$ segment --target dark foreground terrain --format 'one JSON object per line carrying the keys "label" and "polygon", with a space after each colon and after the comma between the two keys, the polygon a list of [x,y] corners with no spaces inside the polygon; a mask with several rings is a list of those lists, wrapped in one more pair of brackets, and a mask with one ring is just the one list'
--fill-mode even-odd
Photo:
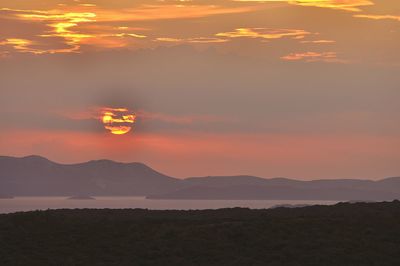
{"label": "dark foreground terrain", "polygon": [[0,215],[0,265],[302,265],[335,265],[340,266],[353,265],[368,266],[400,265],[400,201],[381,203],[341,203],[334,206],[316,206],[292,209],[288,208],[278,208],[269,210],[229,209],[193,211],[106,210],[54,210]]}

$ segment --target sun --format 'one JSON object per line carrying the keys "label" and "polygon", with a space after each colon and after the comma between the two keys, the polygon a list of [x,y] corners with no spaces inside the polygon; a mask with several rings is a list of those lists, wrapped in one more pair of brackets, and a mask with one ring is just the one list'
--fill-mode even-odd
{"label": "sun", "polygon": [[106,107],[101,110],[102,115],[101,116],[101,120],[103,124],[105,129],[109,130],[113,134],[118,135],[122,135],[127,133],[131,131],[134,123],[135,123],[136,115],[127,108],[112,108]]}

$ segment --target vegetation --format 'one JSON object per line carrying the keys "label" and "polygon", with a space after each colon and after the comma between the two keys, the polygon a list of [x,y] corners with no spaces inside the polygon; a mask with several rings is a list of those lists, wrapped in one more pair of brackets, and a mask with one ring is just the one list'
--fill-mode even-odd
{"label": "vegetation", "polygon": [[53,210],[0,215],[0,265],[220,265],[310,265],[323,266],[327,265],[344,266],[356,265],[369,266],[400,265],[400,201],[379,203],[341,203],[334,206],[315,206],[299,208],[280,208],[265,210],[253,210],[240,208],[196,211],[154,211],[138,209],[113,210],[109,209]]}

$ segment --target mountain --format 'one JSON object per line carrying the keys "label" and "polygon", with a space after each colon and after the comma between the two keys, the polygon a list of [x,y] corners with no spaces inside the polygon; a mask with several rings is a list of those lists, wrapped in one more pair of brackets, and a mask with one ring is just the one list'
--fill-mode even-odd
{"label": "mountain", "polygon": [[400,198],[400,192],[380,190],[373,190],[357,188],[350,188],[344,187],[340,188],[336,187],[332,188],[307,188],[284,186],[267,186],[242,185],[238,186],[228,186],[210,187],[200,186],[190,187],[167,193],[147,196],[150,199],[206,199],[229,200],[333,200],[331,201],[351,200],[370,201],[391,200]]}
{"label": "mountain", "polygon": [[377,181],[352,179],[343,179],[321,180],[303,181],[284,178],[277,178],[267,179],[251,176],[209,176],[207,177],[201,177],[189,178],[183,181],[185,183],[184,188],[171,192],[147,196],[151,199],[222,199],[229,200],[240,199],[244,200],[257,199],[280,200],[360,200],[364,201],[371,200],[392,200],[400,198],[400,177],[393,177]]}
{"label": "mountain", "polygon": [[0,194],[4,194],[16,196],[22,195],[27,196],[51,196],[92,195],[144,195],[156,193],[162,193],[174,189],[180,181],[176,179],[157,172],[145,165],[140,163],[120,163],[108,160],[99,160],[76,164],[66,165],[53,162],[45,158],[38,156],[31,156],[19,158],[0,156]]}
{"label": "mountain", "polygon": [[141,163],[121,163],[108,160],[98,160],[69,165],[56,163],[39,156],[29,156],[20,158],[0,156],[0,195],[19,196],[71,196],[76,195],[99,196],[146,196],[150,199],[239,199],[320,200],[391,200],[400,198],[400,177],[395,177],[374,181],[370,180],[342,179],[303,181],[284,178],[274,178],[268,179],[252,176],[213,176],[178,179],[160,173]]}

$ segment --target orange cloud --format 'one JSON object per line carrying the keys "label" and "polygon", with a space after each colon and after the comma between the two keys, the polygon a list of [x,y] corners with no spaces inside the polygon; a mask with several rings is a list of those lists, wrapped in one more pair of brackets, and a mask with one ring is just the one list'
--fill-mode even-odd
{"label": "orange cloud", "polygon": [[[4,41],[0,42],[0,46],[7,46],[11,47],[16,51],[23,53],[39,54],[50,53],[66,52],[70,52],[71,50],[70,48],[60,49],[45,49],[42,42],[41,44],[40,42],[26,39],[14,38],[9,38]],[[6,54],[8,57],[9,53],[8,51],[4,52],[2,52]]]}
{"label": "orange cloud", "polygon": [[328,44],[335,43],[335,41],[333,40],[303,40],[305,41],[301,41],[301,43],[306,43],[321,44]]}
{"label": "orange cloud", "polygon": [[235,31],[218,33],[215,35],[219,37],[238,38],[251,38],[274,39],[278,39],[286,37],[297,38],[303,38],[307,35],[312,34],[309,32],[304,30],[294,29],[283,29],[261,28],[238,28],[234,30]]}
{"label": "orange cloud", "polygon": [[166,42],[177,43],[217,43],[221,43],[228,42],[228,40],[219,38],[210,38],[204,37],[190,38],[182,39],[176,38],[162,37],[160,38],[156,38],[156,41]]}
{"label": "orange cloud", "polygon": [[250,12],[256,10],[256,7],[226,7],[215,5],[173,5],[167,4],[165,5],[145,5],[135,8],[130,8],[119,10],[113,10],[99,9],[96,13],[99,21],[140,21],[153,20],[176,19],[198,18],[216,15],[241,13]]}
{"label": "orange cloud", "polygon": [[314,7],[327,8],[348,11],[353,12],[357,12],[361,11],[360,7],[374,5],[373,1],[367,0],[297,0],[295,1],[287,1],[291,4],[303,6],[309,6]]}
{"label": "orange cloud", "polygon": [[287,61],[300,61],[302,60],[308,62],[315,62],[319,61],[328,62],[344,62],[344,61],[337,58],[337,54],[334,52],[321,52],[323,53],[315,52],[306,52],[302,53],[292,53],[282,57],[280,58]]}
{"label": "orange cloud", "polygon": [[229,120],[223,117],[206,115],[172,115],[163,113],[159,113],[149,112],[142,110],[141,110],[137,112],[137,116],[141,118],[143,120],[156,120],[169,123],[178,124],[191,124],[197,122],[219,122],[225,121]]}
{"label": "orange cloud", "polygon": [[69,6],[61,6],[60,9],[39,10],[0,8],[0,11],[6,11],[16,13],[17,17],[29,20],[56,21],[67,21],[73,23],[87,22],[134,21],[161,20],[166,19],[175,19],[198,18],[216,15],[242,13],[254,11],[258,8],[253,6],[239,7],[227,7],[215,5],[181,5],[162,4],[158,5],[141,5],[134,8],[107,9],[95,5],[87,6],[80,5],[71,7]]}
{"label": "orange cloud", "polygon": [[374,5],[373,1],[367,0],[285,0],[234,0],[240,2],[257,2],[261,3],[272,2],[285,2],[289,4],[303,6],[326,8],[348,11],[353,12],[357,12],[361,11],[360,7]]}
{"label": "orange cloud", "polygon": [[[79,52],[82,44],[91,45],[98,47],[110,48],[125,47],[131,44],[131,38],[143,39],[148,36],[130,31],[130,27],[111,27],[104,24],[107,23],[140,21],[174,19],[180,19],[197,18],[216,15],[240,13],[253,11],[256,7],[227,7],[215,5],[172,4],[166,3],[167,4],[147,5],[142,4],[134,8],[121,8],[117,9],[109,8],[105,8],[92,4],[78,4],[74,6],[60,5],[57,9],[41,10],[28,10],[19,9],[1,8],[0,11],[6,12],[6,17],[21,20],[42,23],[51,29],[38,36],[42,37],[41,42],[46,43],[48,37],[58,37],[64,39],[64,43],[69,48],[59,49],[40,50],[28,49],[31,43],[30,38],[19,39],[19,43],[13,42],[8,43],[17,51],[22,52],[43,53],[72,52]],[[212,43],[225,42],[225,40],[214,38],[200,38],[181,39],[179,42],[200,43]],[[159,41],[170,41],[173,39],[165,38],[158,38]],[[96,31],[92,30],[97,26]]]}
{"label": "orange cloud", "polygon": [[[172,124],[179,124],[184,125],[193,124],[199,122],[232,122],[233,119],[226,117],[214,115],[203,115],[199,114],[181,115],[175,115],[166,113],[156,112],[152,112],[144,110],[139,110],[132,114],[134,112],[126,108],[93,107],[86,110],[63,110],[52,112],[56,115],[69,119],[74,120],[99,120],[104,122],[104,116],[106,115],[107,122],[111,121],[112,117],[114,122],[122,123],[124,122],[135,123],[137,118],[143,121],[159,121]],[[121,114],[127,114],[131,116],[122,117],[118,118],[117,116]]]}
{"label": "orange cloud", "polygon": [[393,20],[400,21],[400,16],[392,15],[367,15],[359,14],[357,15],[353,15],[353,17],[359,18],[363,18],[377,20]]}
{"label": "orange cloud", "polygon": [[38,50],[31,48],[32,43],[33,45],[32,41],[26,39],[10,38],[11,39],[7,39],[4,41],[0,42],[0,45],[4,45],[13,47],[14,49],[19,51],[21,52],[40,53]]}
{"label": "orange cloud", "polygon": [[[41,41],[36,40],[35,43],[29,40],[24,40],[25,44],[14,46],[15,50],[34,53],[38,54],[49,53],[74,52],[78,50],[80,41],[84,38],[88,38],[92,37],[91,35],[77,32],[73,30],[76,27],[81,23],[94,22],[96,15],[91,12],[75,12],[52,10],[47,11],[39,10],[26,10],[2,8],[0,11],[6,11],[8,15],[18,20],[39,22],[43,22],[46,26],[51,28],[51,31],[47,31],[35,37],[42,37]],[[45,46],[46,42],[46,38],[50,37],[60,37],[64,39],[64,43],[70,48],[56,49],[34,49],[29,47],[35,44],[37,46]]]}

